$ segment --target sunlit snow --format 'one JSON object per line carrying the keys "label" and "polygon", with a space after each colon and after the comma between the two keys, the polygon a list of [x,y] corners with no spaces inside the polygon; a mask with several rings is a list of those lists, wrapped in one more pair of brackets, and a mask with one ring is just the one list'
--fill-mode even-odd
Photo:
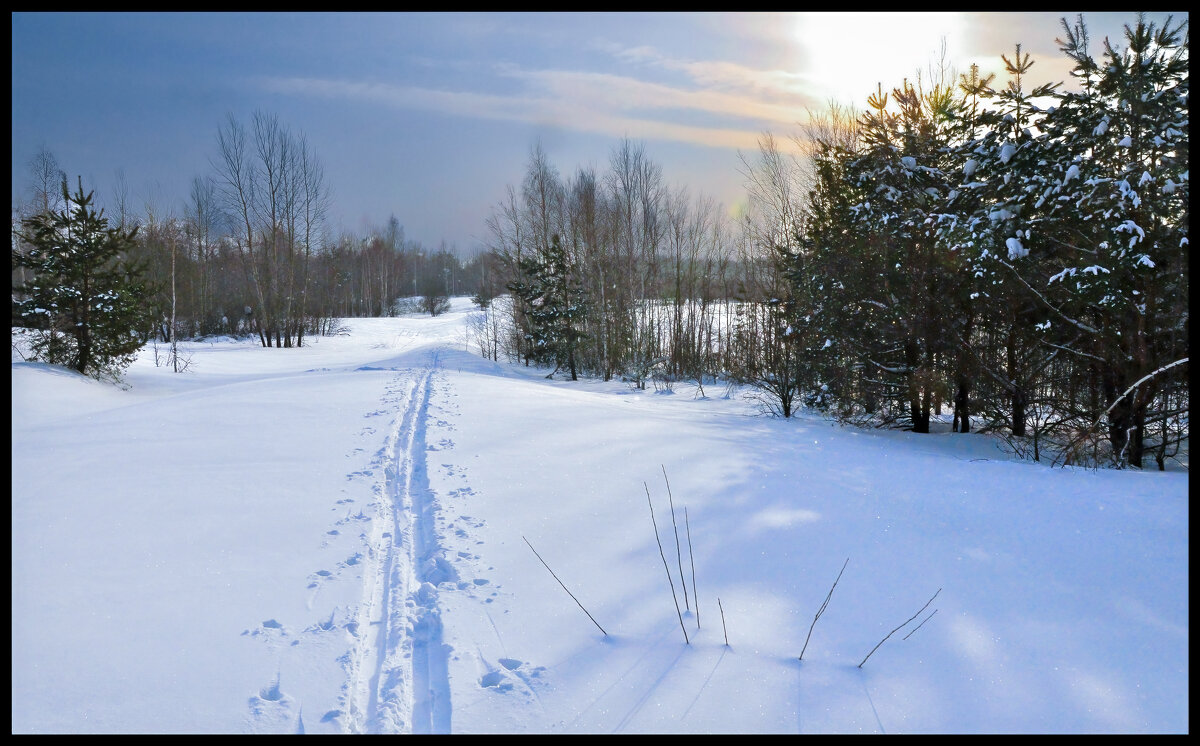
{"label": "sunlit snow", "polygon": [[547,380],[545,370],[483,360],[466,334],[470,303],[460,298],[446,315],[347,320],[348,333],[285,351],[229,339],[184,343],[187,372],[157,366],[148,346],[118,388],[12,355],[12,729],[14,733],[1156,733],[1189,731],[1188,473],[1177,463],[1166,473],[1055,468],[1011,457],[989,435],[951,433],[944,414],[931,434],[856,430],[807,413],[788,420],[762,416],[748,391],[711,382],[638,390],[623,382]]}

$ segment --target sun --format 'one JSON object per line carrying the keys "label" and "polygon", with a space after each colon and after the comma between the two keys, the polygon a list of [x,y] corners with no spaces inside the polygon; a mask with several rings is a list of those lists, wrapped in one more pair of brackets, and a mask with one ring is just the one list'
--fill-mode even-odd
{"label": "sun", "polygon": [[938,64],[945,44],[945,59],[956,68],[963,66],[955,61],[964,59],[965,21],[961,13],[849,12],[845,13],[802,13],[795,16],[795,36],[801,48],[802,68],[813,94],[821,98],[861,107],[879,83],[886,92],[901,84],[904,79],[915,80],[918,70],[928,80],[930,67]]}

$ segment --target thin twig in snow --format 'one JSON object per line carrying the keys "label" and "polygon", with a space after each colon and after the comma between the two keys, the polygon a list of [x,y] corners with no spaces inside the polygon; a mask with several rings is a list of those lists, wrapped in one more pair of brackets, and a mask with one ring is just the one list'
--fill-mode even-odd
{"label": "thin twig in snow", "polygon": [[860,663],[857,667],[861,668],[868,658],[894,633],[905,626],[914,619],[928,607],[940,592],[940,587],[931,598],[919,611],[903,623],[894,629],[885,636]]}
{"label": "thin twig in snow", "polygon": [[685,526],[687,533],[689,548],[689,556],[691,568],[693,589],[693,599],[697,601],[696,617],[697,629],[700,630],[700,618],[698,596],[696,589],[694,561],[694,555],[692,551],[692,543],[690,535],[690,523],[688,519],[687,509],[685,505],[684,509],[685,515]]}
{"label": "thin twig in snow", "polygon": [[815,616],[807,637],[798,660],[802,660],[811,636],[813,629],[816,623],[827,607],[833,592],[843,573],[845,568],[848,564],[849,558],[847,558],[840,572],[821,606],[818,610]]}
{"label": "thin twig in snow", "polygon": [[905,640],[918,630],[935,614],[939,611],[936,609],[918,625],[903,638],[901,639]]}
{"label": "thin twig in snow", "polygon": [[648,489],[648,485],[644,481],[649,506],[657,542],[667,575],[680,624],[685,638],[685,643],[691,645],[682,619],[682,615],[678,605],[678,599],[674,588],[672,576],[670,575],[669,568],[657,529],[652,503]]}
{"label": "thin twig in snow", "polygon": [[725,644],[727,647],[729,646],[727,633],[727,629],[725,624],[725,620],[723,612],[723,607],[721,604],[719,597],[718,598],[718,603],[721,617],[722,621],[722,625],[725,638]]}
{"label": "thin twig in snow", "polygon": [[563,583],[540,555],[536,551],[523,535],[522,538],[542,563],[563,588],[587,615],[606,637],[608,633],[601,627],[587,610],[569,590]]}
{"label": "thin twig in snow", "polygon": [[664,474],[664,478],[668,490],[671,513],[675,536],[677,553],[677,559],[685,601],[685,609],[690,611],[690,607],[688,597],[682,566],[680,544],[677,525],[673,504],[673,497],[665,469],[665,465],[661,465]]}

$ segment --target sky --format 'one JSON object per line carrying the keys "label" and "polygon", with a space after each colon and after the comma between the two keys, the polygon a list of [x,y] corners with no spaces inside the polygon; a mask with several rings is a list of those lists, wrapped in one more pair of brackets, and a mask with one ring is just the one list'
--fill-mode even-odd
{"label": "sky", "polygon": [[[539,144],[563,176],[590,165],[603,174],[613,148],[625,137],[642,144],[669,184],[713,199],[732,215],[746,197],[739,153],[752,154],[765,131],[784,141],[800,132],[800,123],[833,101],[860,107],[879,82],[887,91],[942,56],[960,73],[974,63],[1003,80],[1001,56],[1018,44],[1036,60],[1031,83],[1067,80],[1068,63],[1056,47],[1059,13],[503,13],[141,13],[12,13],[12,207],[29,197],[29,159],[46,147],[73,180],[78,174],[105,205],[123,180],[137,212],[151,204],[159,214],[181,213],[193,177],[213,174],[217,130],[230,116],[247,125],[256,110],[276,115],[292,132],[303,133],[323,165],[334,196],[329,228],[361,235],[396,217],[411,240],[468,254],[488,245],[487,219],[510,185],[519,186],[532,148]],[[1105,35],[1119,40],[1123,24],[1135,21],[1134,13],[1090,13],[1085,16],[1097,57]],[[1167,13],[1146,16],[1161,24]]]}

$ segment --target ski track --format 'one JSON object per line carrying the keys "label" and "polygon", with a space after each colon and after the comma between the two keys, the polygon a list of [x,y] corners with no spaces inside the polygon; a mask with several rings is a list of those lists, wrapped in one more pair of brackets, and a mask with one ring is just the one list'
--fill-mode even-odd
{"label": "ski track", "polygon": [[368,566],[364,576],[364,601],[359,611],[358,638],[350,662],[346,730],[352,733],[450,733],[451,705],[448,669],[449,647],[444,644],[438,584],[457,579],[457,573],[444,557],[435,526],[437,504],[429,484],[426,457],[426,432],[432,383],[437,365],[436,356],[429,367],[407,371],[393,381],[384,397],[384,405],[404,402],[378,458],[383,477],[376,489],[376,504],[368,548]]}

